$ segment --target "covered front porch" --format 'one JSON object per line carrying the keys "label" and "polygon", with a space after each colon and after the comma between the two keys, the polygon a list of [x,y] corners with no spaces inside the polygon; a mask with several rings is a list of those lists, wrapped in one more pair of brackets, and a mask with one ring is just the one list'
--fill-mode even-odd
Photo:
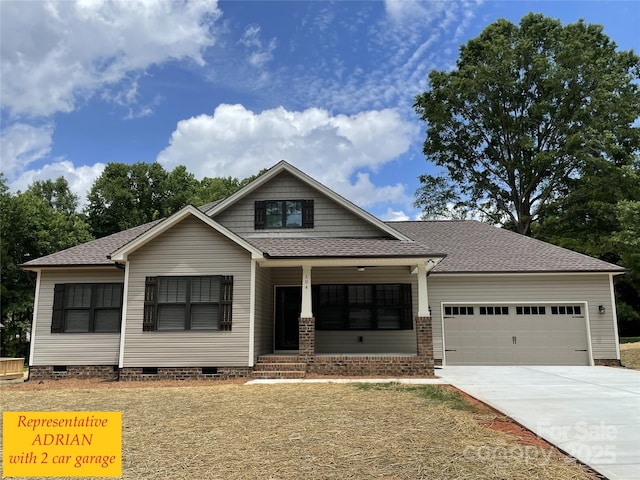
{"label": "covered front porch", "polygon": [[432,376],[434,367],[431,319],[427,288],[427,273],[441,259],[437,258],[388,258],[360,259],[302,262],[269,262],[259,267],[263,272],[268,271],[273,298],[271,340],[271,348],[267,348],[263,340],[261,349],[257,349],[254,376],[261,378],[298,378],[311,375],[360,376],[382,375],[387,376]]}

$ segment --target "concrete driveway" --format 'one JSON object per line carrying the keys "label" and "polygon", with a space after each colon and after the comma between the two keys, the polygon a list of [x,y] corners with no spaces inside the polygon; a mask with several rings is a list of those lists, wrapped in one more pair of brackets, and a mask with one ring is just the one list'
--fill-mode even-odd
{"label": "concrete driveway", "polygon": [[538,435],[591,467],[611,480],[640,479],[640,372],[626,369],[602,367],[522,366],[448,366],[436,370],[436,374],[448,383],[504,413]]}

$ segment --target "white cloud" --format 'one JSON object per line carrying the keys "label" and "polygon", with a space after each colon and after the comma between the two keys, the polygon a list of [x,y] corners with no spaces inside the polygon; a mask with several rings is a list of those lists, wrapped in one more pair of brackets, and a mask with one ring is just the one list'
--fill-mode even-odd
{"label": "white cloud", "polygon": [[38,127],[22,123],[15,123],[4,129],[0,138],[0,155],[1,161],[0,170],[10,179],[17,173],[23,170],[31,163],[47,155],[51,149],[53,130],[53,125],[50,124]]}
{"label": "white cloud", "polygon": [[129,72],[141,71],[155,64],[159,64],[171,59],[187,59],[203,66],[202,51],[215,42],[210,27],[220,15],[216,0],[178,1],[137,0],[117,1],[82,0],[71,1],[42,0],[38,1],[0,1],[1,14],[0,19],[0,53],[2,81],[0,91],[2,106],[15,115],[48,116],[58,112],[69,112],[74,110],[80,101],[106,86],[111,86],[124,79]]}
{"label": "white cloud", "polygon": [[247,61],[253,66],[257,68],[261,68],[273,58],[273,52],[277,46],[277,42],[276,38],[272,38],[265,45],[260,36],[261,27],[256,25],[247,26],[239,42],[241,44],[248,50]]}
{"label": "white cloud", "polygon": [[[158,155],[157,160],[168,169],[184,165],[199,178],[222,176],[245,178],[284,159],[361,206],[398,201],[406,202],[409,198],[403,185],[377,186],[371,182],[368,171],[374,172],[407,151],[419,131],[419,126],[404,120],[393,110],[369,111],[350,116],[332,115],[324,109],[312,108],[299,112],[288,111],[281,107],[256,114],[241,105],[223,105],[217,107],[213,115],[203,115],[180,121],[172,135],[169,146]],[[355,174],[355,183],[351,180]]]}
{"label": "white cloud", "polygon": [[79,208],[81,209],[85,206],[87,194],[93,183],[102,173],[106,165],[101,163],[76,167],[69,161],[62,160],[50,164],[44,165],[42,168],[29,170],[24,172],[15,180],[9,184],[11,191],[26,190],[34,181],[51,179],[54,180],[61,176],[67,180],[71,191],[79,196]]}
{"label": "white cloud", "polygon": [[381,219],[385,221],[407,221],[411,218],[401,210],[399,211],[395,211],[389,207],[385,213],[381,215]]}
{"label": "white cloud", "polygon": [[367,57],[375,58],[375,62],[369,65],[359,65],[351,70],[341,67],[339,53],[332,63],[320,62],[304,76],[295,71],[281,73],[279,77],[289,82],[290,98],[294,97],[302,104],[318,104],[337,111],[346,112],[355,112],[367,109],[382,109],[392,106],[401,110],[405,115],[414,115],[412,106],[414,97],[428,88],[428,74],[432,69],[447,70],[455,63],[455,55],[460,43],[470,26],[481,0],[464,0],[455,2],[414,0],[386,0],[385,5],[385,14],[382,19],[371,16],[367,24]]}

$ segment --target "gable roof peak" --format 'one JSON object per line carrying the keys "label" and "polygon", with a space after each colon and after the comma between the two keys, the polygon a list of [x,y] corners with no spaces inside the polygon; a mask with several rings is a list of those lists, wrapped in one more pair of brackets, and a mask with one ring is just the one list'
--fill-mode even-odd
{"label": "gable roof peak", "polygon": [[213,217],[223,211],[283,172],[287,172],[302,182],[317,190],[349,211],[397,240],[408,241],[412,240],[407,236],[332,190],[288,162],[284,160],[281,160],[261,175],[228,197],[213,206],[205,212],[207,216]]}

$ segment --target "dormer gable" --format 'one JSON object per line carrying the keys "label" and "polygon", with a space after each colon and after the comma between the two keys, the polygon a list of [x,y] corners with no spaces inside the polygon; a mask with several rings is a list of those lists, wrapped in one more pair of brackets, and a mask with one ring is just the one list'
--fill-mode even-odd
{"label": "dormer gable", "polygon": [[217,222],[243,237],[299,237],[386,238],[409,241],[407,237],[330,189],[308,176],[285,161],[281,161],[262,175],[226,199],[214,205],[207,213]]}

